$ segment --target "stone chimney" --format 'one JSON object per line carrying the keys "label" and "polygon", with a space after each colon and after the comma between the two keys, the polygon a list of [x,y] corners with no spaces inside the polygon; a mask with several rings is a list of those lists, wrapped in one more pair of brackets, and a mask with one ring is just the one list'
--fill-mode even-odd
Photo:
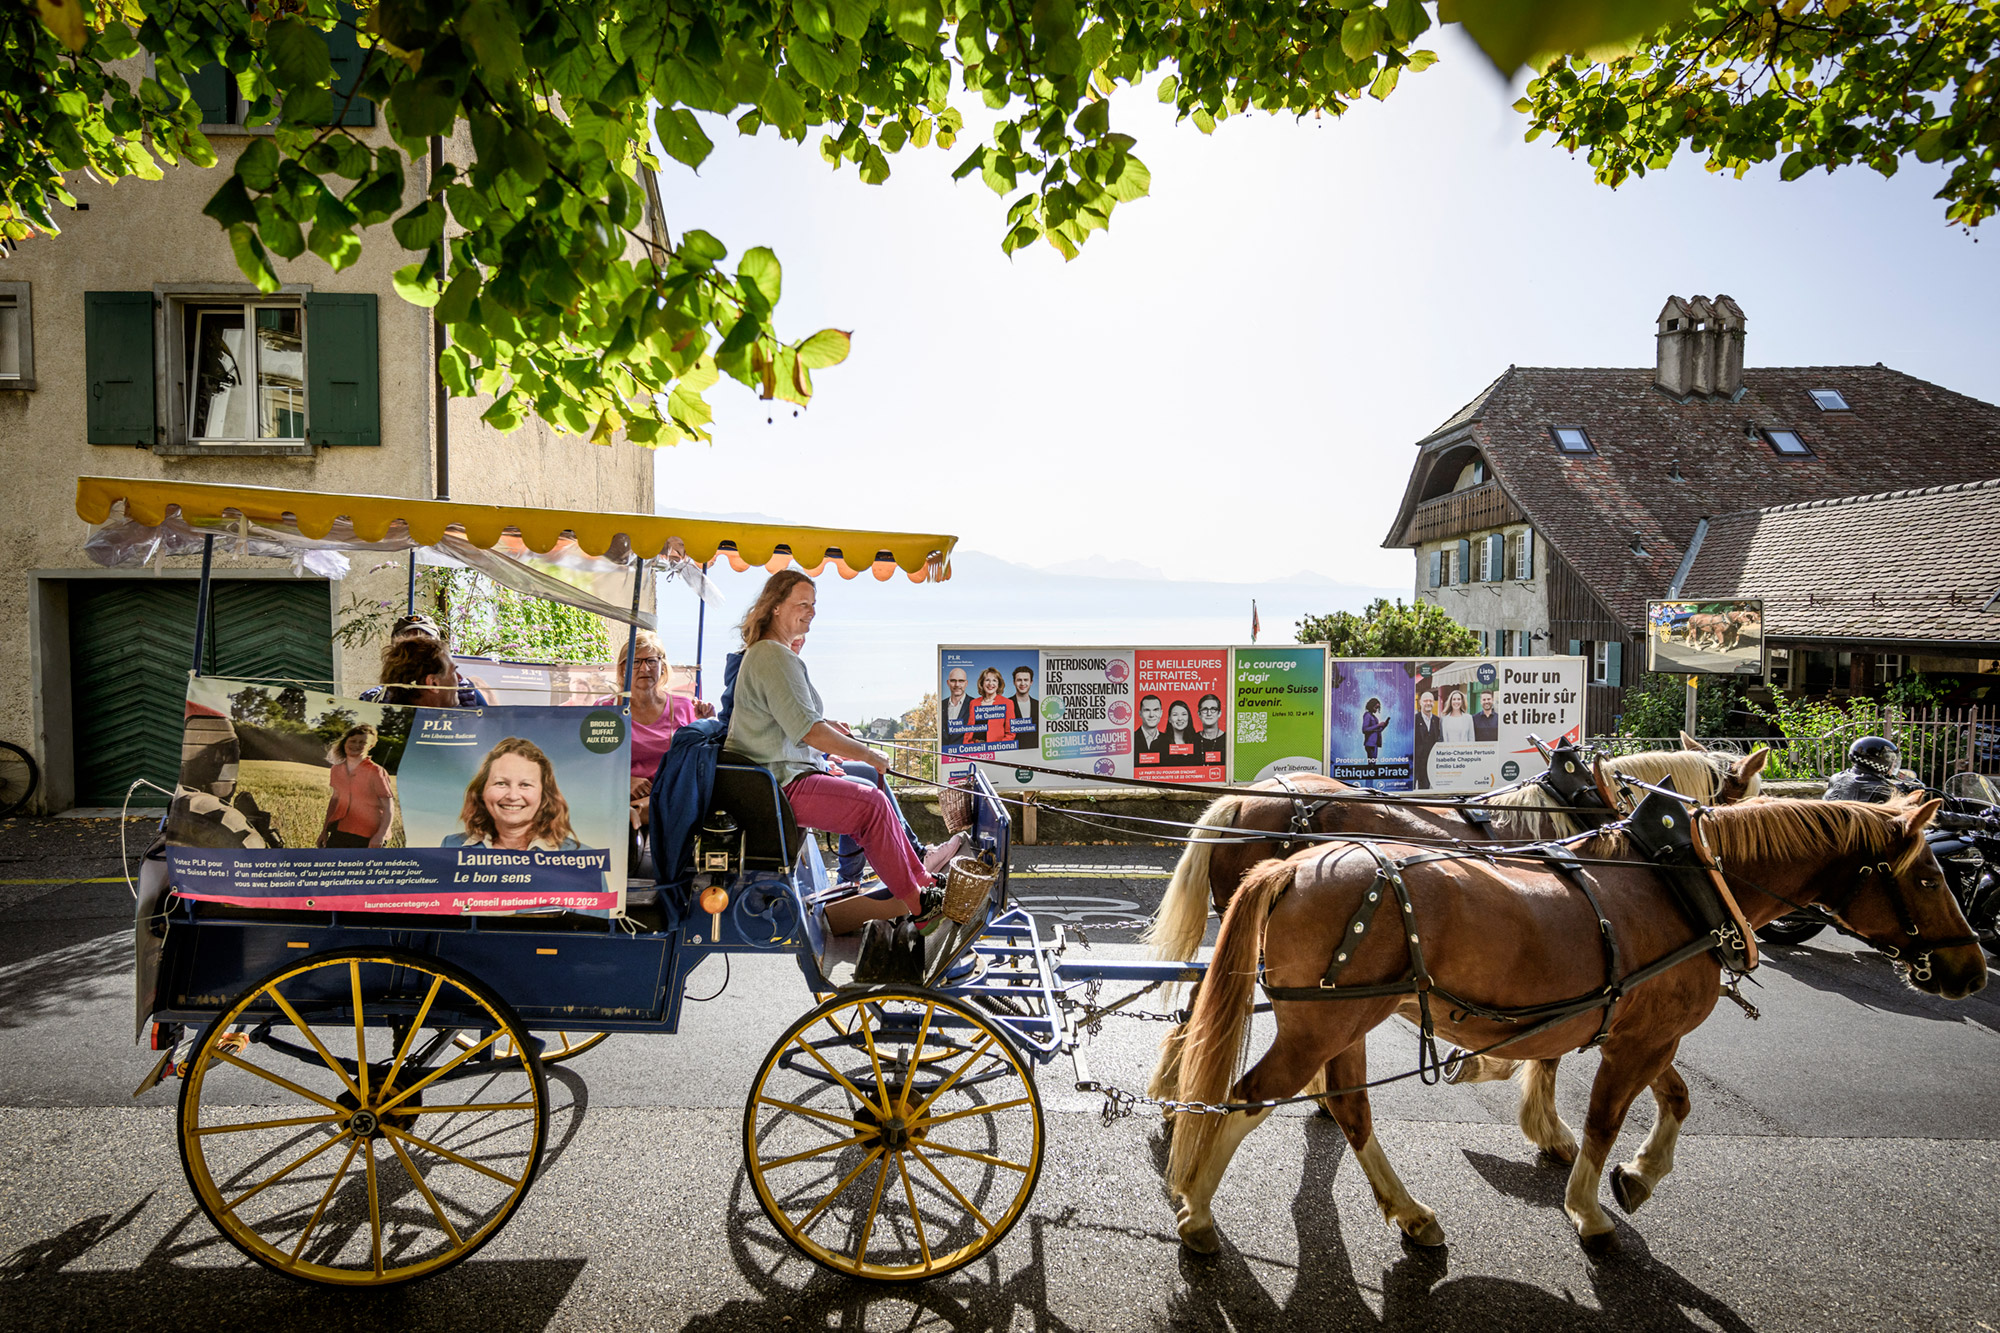
{"label": "stone chimney", "polygon": [[1731,400],[1741,393],[1745,318],[1739,306],[1725,294],[1712,300],[1697,295],[1689,298],[1669,297],[1656,319],[1656,385],[1671,396]]}

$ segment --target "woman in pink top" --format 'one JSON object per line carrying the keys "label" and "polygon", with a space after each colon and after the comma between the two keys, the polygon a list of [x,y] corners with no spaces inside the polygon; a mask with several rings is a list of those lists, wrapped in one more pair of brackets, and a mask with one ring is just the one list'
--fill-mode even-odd
{"label": "woman in pink top", "polygon": [[380,736],[375,726],[363,723],[352,726],[328,751],[330,798],[317,846],[329,848],[378,848],[384,846],[394,820],[394,798],[388,773],[368,755]]}
{"label": "woman in pink top", "polygon": [[[714,705],[666,690],[666,659],[659,639],[653,631],[640,630],[637,635],[637,655],[632,661],[631,821],[635,830],[643,823],[653,778],[678,729],[699,718],[714,716]],[[624,679],[629,643],[619,649],[617,669],[619,679]],[[594,700],[595,705],[616,706],[620,701],[616,695]]]}

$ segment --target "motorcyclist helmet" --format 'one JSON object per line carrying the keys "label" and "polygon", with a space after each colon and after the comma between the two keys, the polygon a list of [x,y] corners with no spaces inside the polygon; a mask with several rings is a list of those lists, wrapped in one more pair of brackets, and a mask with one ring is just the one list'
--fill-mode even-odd
{"label": "motorcyclist helmet", "polygon": [[1850,747],[1848,756],[1852,765],[1885,778],[1893,776],[1901,767],[1899,750],[1892,742],[1878,736],[1868,736],[1857,739]]}

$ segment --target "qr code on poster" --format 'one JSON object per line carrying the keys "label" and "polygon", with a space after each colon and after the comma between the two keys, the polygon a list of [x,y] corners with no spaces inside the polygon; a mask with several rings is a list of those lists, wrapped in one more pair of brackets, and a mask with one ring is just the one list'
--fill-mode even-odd
{"label": "qr code on poster", "polygon": [[1240,743],[1265,742],[1268,737],[1269,712],[1239,712],[1235,720],[1236,740]]}

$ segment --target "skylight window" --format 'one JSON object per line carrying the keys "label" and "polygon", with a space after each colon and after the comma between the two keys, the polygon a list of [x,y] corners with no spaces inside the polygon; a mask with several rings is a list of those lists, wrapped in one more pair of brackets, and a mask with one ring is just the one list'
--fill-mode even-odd
{"label": "skylight window", "polygon": [[1797,433],[1790,430],[1768,429],[1764,433],[1769,444],[1776,453],[1782,456],[1811,456],[1813,452]]}
{"label": "skylight window", "polygon": [[1828,389],[1809,390],[1810,397],[1822,411],[1849,411],[1850,406],[1839,391]]}
{"label": "skylight window", "polygon": [[1594,453],[1594,448],[1585,430],[1579,427],[1565,427],[1555,426],[1550,428],[1554,439],[1560,451],[1566,454],[1584,455]]}

